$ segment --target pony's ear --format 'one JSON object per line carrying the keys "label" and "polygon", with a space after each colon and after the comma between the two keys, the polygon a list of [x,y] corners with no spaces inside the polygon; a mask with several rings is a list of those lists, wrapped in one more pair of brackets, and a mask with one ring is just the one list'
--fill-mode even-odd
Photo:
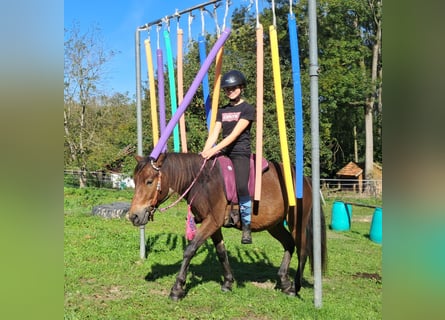
{"label": "pony's ear", "polygon": [[156,162],[159,168],[160,167],[161,167],[166,157],[166,154],[165,153],[161,153]]}
{"label": "pony's ear", "polygon": [[145,158],[139,155],[135,155],[134,157],[138,163],[142,161],[142,160]]}

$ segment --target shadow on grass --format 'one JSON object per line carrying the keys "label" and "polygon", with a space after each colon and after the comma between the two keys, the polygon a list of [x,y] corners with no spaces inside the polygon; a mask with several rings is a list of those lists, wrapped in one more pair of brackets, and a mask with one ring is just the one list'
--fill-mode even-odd
{"label": "shadow on grass", "polygon": [[[235,252],[228,250],[228,258],[237,287],[245,287],[245,284],[250,282],[263,283],[271,282],[278,283],[278,275],[279,265],[273,265],[267,253],[252,250],[251,246],[244,247],[236,247]],[[222,283],[223,277],[223,270],[217,256],[215,248],[211,241],[206,241],[199,249],[191,261],[187,275],[187,281],[185,289],[187,295],[189,290],[204,283],[211,282]],[[185,238],[176,234],[156,234],[149,238],[146,243],[146,258],[150,252],[157,252],[164,251],[164,254],[169,254],[169,251],[178,250],[179,246],[184,251],[187,245]],[[159,278],[176,276],[179,271],[182,261],[182,259],[174,263],[168,264],[154,262],[151,266],[151,271],[145,275],[145,280],[148,282],[154,281]],[[195,256],[205,254],[205,260],[198,264],[194,263]],[[297,270],[291,267],[289,269],[289,277],[292,282]],[[303,279],[302,288],[313,288],[313,284],[309,283],[306,279]],[[298,261],[296,254],[294,254],[290,265],[297,265]],[[162,251],[155,244],[162,239]],[[305,269],[311,267],[307,261]]]}

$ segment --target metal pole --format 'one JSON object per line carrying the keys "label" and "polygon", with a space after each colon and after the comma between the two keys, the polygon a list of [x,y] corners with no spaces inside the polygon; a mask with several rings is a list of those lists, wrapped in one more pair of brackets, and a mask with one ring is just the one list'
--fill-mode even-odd
{"label": "metal pole", "polygon": [[142,99],[141,92],[141,63],[140,50],[140,37],[139,30],[136,30],[135,38],[135,42],[136,70],[136,98],[137,106],[136,104],[137,110],[137,154],[142,157],[142,120],[141,103]]}
{"label": "metal pole", "polygon": [[320,193],[319,150],[319,116],[318,93],[318,63],[317,30],[316,0],[308,0],[309,27],[309,49],[310,65],[309,69],[310,79],[311,123],[312,157],[312,180],[313,212],[313,230],[314,242],[313,246],[314,256],[314,303],[316,308],[321,308],[322,304],[322,289],[321,266],[321,234],[320,211]]}
{"label": "metal pole", "polygon": [[140,257],[141,259],[145,259],[146,250],[145,243],[145,225],[141,226],[140,227]]}
{"label": "metal pole", "polygon": [[[142,157],[142,123],[141,100],[142,102],[141,93],[141,75],[140,40],[140,35],[138,30],[136,30],[135,39],[135,45],[136,67],[136,84],[137,116],[137,154]],[[141,259],[145,259],[145,226],[140,226],[140,255]]]}

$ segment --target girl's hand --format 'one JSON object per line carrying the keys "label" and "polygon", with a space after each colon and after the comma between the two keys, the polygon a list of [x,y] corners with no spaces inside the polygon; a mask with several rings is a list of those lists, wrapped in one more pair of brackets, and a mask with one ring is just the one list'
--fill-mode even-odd
{"label": "girl's hand", "polygon": [[217,151],[215,148],[211,148],[206,150],[205,150],[200,153],[200,154],[203,158],[208,159],[212,157]]}

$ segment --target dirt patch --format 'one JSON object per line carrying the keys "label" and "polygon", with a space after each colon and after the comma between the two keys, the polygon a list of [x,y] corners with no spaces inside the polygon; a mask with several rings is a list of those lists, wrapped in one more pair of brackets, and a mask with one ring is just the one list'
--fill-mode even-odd
{"label": "dirt patch", "polygon": [[372,220],[372,215],[368,215],[370,216],[366,216],[354,217],[353,215],[352,221],[359,222],[371,222]]}
{"label": "dirt patch", "polygon": [[349,239],[348,237],[343,234],[339,232],[335,232],[331,230],[330,229],[327,233],[327,238],[330,239]]}
{"label": "dirt patch", "polygon": [[124,299],[130,297],[130,292],[126,292],[122,290],[122,286],[113,286],[109,287],[105,287],[103,292],[99,293],[93,294],[93,298],[97,299],[103,302],[104,301],[108,301]]}
{"label": "dirt patch", "polygon": [[269,281],[265,282],[257,282],[253,281],[252,284],[253,285],[256,287],[264,289],[273,289],[275,288],[275,284]]}
{"label": "dirt patch", "polygon": [[377,283],[381,283],[382,278],[381,277],[378,273],[364,273],[360,272],[353,275],[353,278],[358,278],[369,279],[373,280]]}

